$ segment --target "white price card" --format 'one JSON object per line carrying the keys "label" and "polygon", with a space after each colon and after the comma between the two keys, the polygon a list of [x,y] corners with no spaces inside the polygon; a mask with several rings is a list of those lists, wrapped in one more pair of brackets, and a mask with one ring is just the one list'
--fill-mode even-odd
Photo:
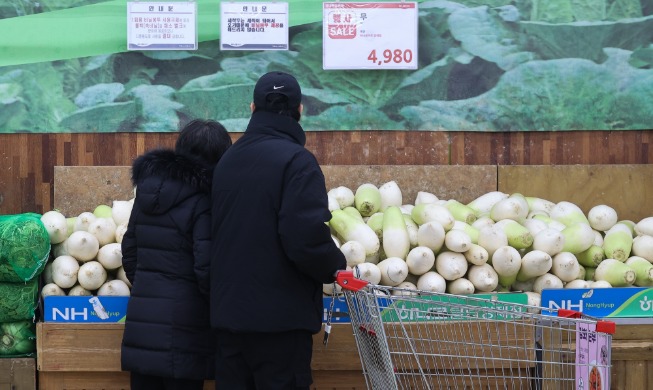
{"label": "white price card", "polygon": [[323,69],[417,69],[418,45],[418,8],[416,2],[369,2],[361,3],[339,2],[324,2],[323,7]]}
{"label": "white price card", "polygon": [[127,2],[128,50],[196,50],[198,46],[197,41],[197,11],[196,2],[136,2]]}
{"label": "white price card", "polygon": [[224,2],[220,2],[221,10],[221,25],[220,46],[221,50],[288,50],[289,45],[288,28],[288,3],[280,2]]}

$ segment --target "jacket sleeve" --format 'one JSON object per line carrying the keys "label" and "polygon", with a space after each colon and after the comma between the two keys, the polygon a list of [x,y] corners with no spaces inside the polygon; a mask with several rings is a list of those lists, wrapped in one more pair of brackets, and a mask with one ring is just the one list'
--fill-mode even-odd
{"label": "jacket sleeve", "polygon": [[134,281],[137,263],[137,250],[135,228],[136,230],[136,221],[140,212],[138,205],[134,202],[129,220],[127,229],[124,235],[121,243],[122,259],[122,264],[127,278],[133,286]]}
{"label": "jacket sleeve", "polygon": [[210,272],[209,272],[211,256],[211,213],[209,200],[208,196],[197,203],[195,211],[196,215],[195,221],[193,227],[193,242],[194,264],[194,270],[198,283],[199,288],[201,293],[208,298],[210,290],[209,288]]}
{"label": "jacket sleeve", "polygon": [[325,179],[315,157],[309,152],[297,154],[287,169],[281,206],[279,213],[279,231],[283,246],[288,256],[298,269],[315,280],[325,284],[333,282],[335,272],[346,268],[346,260],[343,254],[333,241],[330,230],[327,224],[331,217],[328,205]]}

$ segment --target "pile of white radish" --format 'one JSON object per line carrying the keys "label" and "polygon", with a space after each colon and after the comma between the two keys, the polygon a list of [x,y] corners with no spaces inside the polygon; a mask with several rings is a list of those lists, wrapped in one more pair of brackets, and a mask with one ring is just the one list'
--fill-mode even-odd
{"label": "pile of white radish", "polygon": [[132,199],[127,201],[115,200],[112,207],[105,205],[99,205],[92,211],[83,212],[75,217],[66,217],[58,211],[54,210],[44,213],[41,218],[50,236],[52,246],[51,257],[42,274],[44,285],[41,291],[41,296],[57,295],[78,296],[129,296],[131,285],[126,277],[122,264],[121,241],[126,230],[133,203]]}
{"label": "pile of white radish", "polygon": [[[346,256],[348,267],[358,269],[361,278],[378,285],[456,294],[519,291],[529,294],[529,304],[539,305],[542,289],[642,286],[653,286],[653,216],[639,221],[619,220],[616,211],[608,205],[596,205],[586,214],[575,204],[565,201],[555,203],[545,199],[495,191],[487,193],[466,204],[453,200],[441,200],[434,194],[422,191],[417,194],[413,204],[404,203],[401,190],[394,180],[378,186],[368,182],[353,190],[343,186],[331,189],[328,194],[332,218],[329,224],[335,241]],[[324,284],[324,294],[331,294],[334,287]],[[403,294],[411,291],[396,290]]]}

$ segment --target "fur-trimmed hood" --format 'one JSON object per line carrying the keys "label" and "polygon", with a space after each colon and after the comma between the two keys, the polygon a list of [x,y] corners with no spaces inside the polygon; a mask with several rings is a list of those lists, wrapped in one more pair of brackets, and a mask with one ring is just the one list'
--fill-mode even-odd
{"label": "fur-trimmed hood", "polygon": [[163,213],[176,204],[199,192],[209,194],[211,189],[212,175],[213,169],[203,164],[199,161],[176,153],[169,149],[158,149],[139,156],[134,162],[132,168],[132,182],[137,189],[137,195],[136,200],[147,213]]}

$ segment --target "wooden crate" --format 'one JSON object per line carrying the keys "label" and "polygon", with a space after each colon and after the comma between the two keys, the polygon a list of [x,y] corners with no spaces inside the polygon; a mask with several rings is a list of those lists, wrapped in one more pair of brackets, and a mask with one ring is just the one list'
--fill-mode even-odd
{"label": "wooden crate", "polygon": [[[84,389],[129,390],[129,373],[120,370],[120,346],[124,328],[124,324],[91,324],[49,323],[39,322],[37,326],[37,362],[39,385],[39,390],[80,390]],[[352,390],[365,389],[365,384],[350,324],[334,324],[327,349],[322,344],[322,333],[314,336],[313,374],[314,378],[312,389],[347,389]],[[214,388],[214,381],[207,381],[204,387],[208,390]]]}
{"label": "wooden crate", "polygon": [[36,390],[36,369],[35,358],[0,358],[0,390]]}

